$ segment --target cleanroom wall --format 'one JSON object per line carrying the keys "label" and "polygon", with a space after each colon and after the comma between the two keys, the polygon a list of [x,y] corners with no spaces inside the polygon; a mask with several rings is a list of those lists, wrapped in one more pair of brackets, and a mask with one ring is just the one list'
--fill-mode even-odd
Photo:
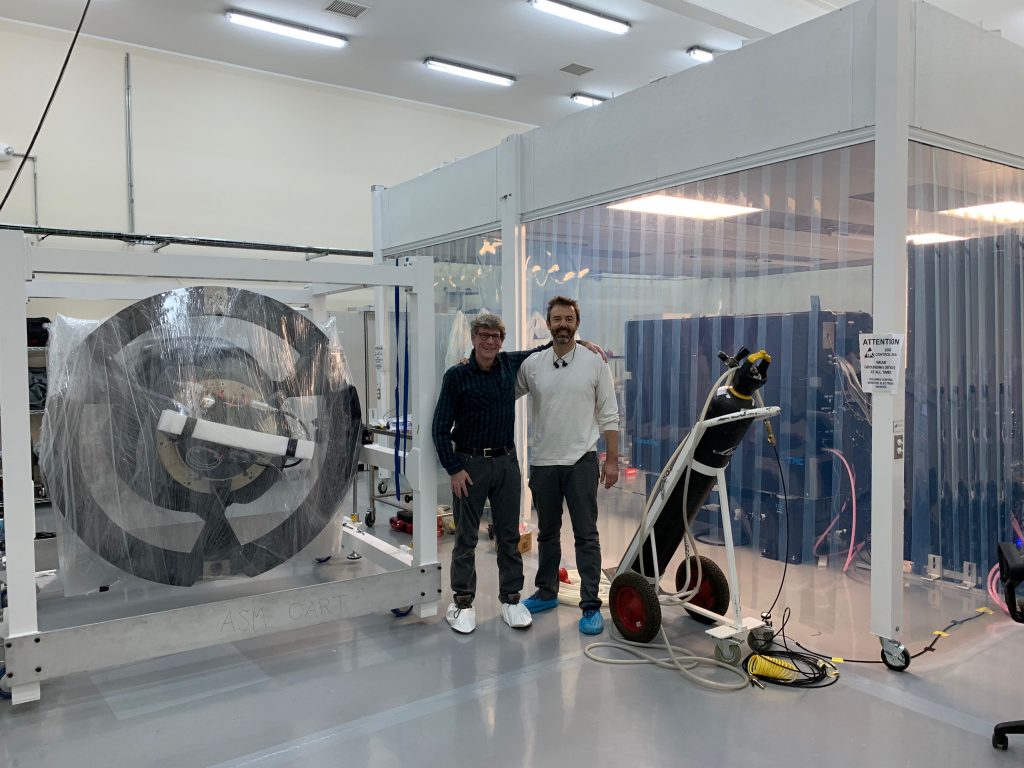
{"label": "cleanroom wall", "polygon": [[1024,302],[1024,170],[911,141],[908,200],[909,271],[906,418],[907,433],[905,554],[919,574],[928,572],[928,555],[939,555],[945,576],[955,576],[973,564],[981,584],[995,562],[996,542],[1021,539],[1024,510],[1024,441],[1020,416],[1024,411],[1024,332],[1020,313]]}
{"label": "cleanroom wall", "polygon": [[[438,384],[446,369],[468,356],[471,349],[470,324],[479,313],[489,312],[501,316],[501,279],[502,245],[500,231],[490,231],[396,254],[396,258],[423,257],[433,259],[435,287],[434,301],[436,326],[436,365]],[[511,327],[514,319],[505,317],[506,327]]]}
{"label": "cleanroom wall", "polygon": [[[773,356],[764,402],[783,408],[777,431],[786,489],[761,427],[752,430],[733,459],[728,474],[735,540],[767,558],[853,569],[870,530],[870,408],[859,384],[857,334],[871,330],[873,143],[863,143],[685,184],[627,200],[585,208],[526,223],[527,324],[541,338],[546,301],[558,294],[577,299],[581,305],[581,335],[609,349],[620,403],[620,453],[639,474],[624,476],[621,490],[645,493],[699,414],[708,390],[722,369],[716,352],[764,348]],[[717,538],[718,514],[710,507],[697,518],[699,536]],[[687,215],[641,212],[663,194],[662,206],[696,202]],[[738,206],[745,210],[706,208],[705,203]]]}

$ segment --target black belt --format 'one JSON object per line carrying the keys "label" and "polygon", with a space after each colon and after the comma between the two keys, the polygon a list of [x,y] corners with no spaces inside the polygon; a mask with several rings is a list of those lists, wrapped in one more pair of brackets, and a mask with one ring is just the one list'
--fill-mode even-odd
{"label": "black belt", "polygon": [[456,449],[456,453],[467,455],[473,457],[495,457],[513,454],[515,451],[515,446],[505,446],[507,447],[489,448],[480,448]]}

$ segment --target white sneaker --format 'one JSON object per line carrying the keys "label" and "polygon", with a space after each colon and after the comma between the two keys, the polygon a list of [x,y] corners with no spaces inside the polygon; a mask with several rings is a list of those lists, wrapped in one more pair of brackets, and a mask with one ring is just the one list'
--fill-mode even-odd
{"label": "white sneaker", "polygon": [[449,606],[446,612],[446,620],[453,629],[459,633],[468,634],[474,631],[476,626],[475,613],[475,609],[471,607],[465,608],[460,608],[453,602]]}
{"label": "white sneaker", "polygon": [[504,621],[512,628],[520,629],[529,627],[532,623],[532,617],[528,609],[521,603],[501,603],[501,611]]}

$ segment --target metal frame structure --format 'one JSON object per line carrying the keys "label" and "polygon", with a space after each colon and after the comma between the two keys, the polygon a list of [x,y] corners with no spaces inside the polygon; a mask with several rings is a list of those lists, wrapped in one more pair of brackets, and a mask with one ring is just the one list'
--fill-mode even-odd
{"label": "metal frame structure", "polygon": [[[862,142],[875,141],[875,249],[872,308],[875,328],[886,333],[906,333],[906,199],[908,144],[912,126],[927,126],[944,113],[948,102],[949,74],[928,52],[943,48],[925,44],[937,31],[932,13],[921,30],[919,0],[866,0],[762,42],[757,48],[762,79],[731,80],[728,70],[683,73],[598,108],[506,140],[500,145],[397,186],[375,192],[375,237],[391,250],[426,239],[439,243],[487,222],[500,222],[503,241],[503,288],[516,312],[515,333],[525,330],[525,222],[669,187]],[[903,590],[903,459],[892,454],[893,438],[902,434],[905,399],[903,374],[896,394],[877,393],[872,396],[872,526],[876,556],[871,575],[871,629],[891,658],[902,657]],[[851,55],[845,68],[798,67],[802,86],[771,72],[793,71],[793,50],[804,50],[804,61],[817,61],[836,38],[863,46],[864,56]],[[820,94],[813,116],[803,107],[806,92]],[[971,57],[979,50],[975,46],[957,62],[971,72]],[[964,94],[974,81],[966,76],[954,86]],[[1010,140],[1012,128],[996,136],[993,147]],[[689,106],[697,98],[704,106],[696,117]],[[757,122],[759,130],[732,129]],[[602,163],[589,162],[595,151],[600,151]],[[1003,50],[991,55],[1017,61]],[[681,131],[701,141],[680,140]],[[529,492],[523,492],[523,505],[528,510]],[[946,128],[940,135],[959,135]]]}
{"label": "metal frame structure", "polygon": [[[625,551],[615,572],[615,578],[629,570],[632,563],[640,556],[643,543],[649,538],[653,539],[653,527],[663,512],[672,492],[687,469],[715,479],[719,496],[730,592],[731,617],[691,604],[689,599],[678,600],[678,604],[715,622],[716,626],[710,628],[704,632],[715,639],[725,658],[730,656],[726,651],[728,641],[743,641],[751,631],[765,625],[763,620],[742,616],[739,585],[732,532],[732,520],[727,493],[726,466],[714,469],[695,460],[694,453],[706,430],[728,423],[747,419],[752,422],[766,420],[779,415],[781,409],[776,406],[762,406],[698,421],[687,435],[681,452],[666,476],[653,492],[654,501],[646,512],[636,533]],[[657,581],[661,574],[651,574],[646,576],[654,588],[658,588]]]}
{"label": "metal frame structure", "polygon": [[[416,394],[413,409],[419,414],[431,414],[437,395],[434,357],[433,264],[421,259],[395,267],[200,255],[179,256],[39,247],[19,231],[0,231],[0,411],[3,417],[4,501],[7,550],[8,602],[0,626],[5,652],[6,676],[14,705],[40,699],[40,683],[57,677],[135,662],[198,648],[349,618],[396,606],[413,605],[418,616],[436,615],[441,583],[435,524],[437,461],[429,430],[417,430],[407,455],[409,480],[415,490],[413,548],[396,548],[349,521],[342,524],[342,548],[358,552],[387,572],[252,595],[50,631],[39,630],[36,596],[34,539],[35,521],[30,461],[31,441],[26,375],[27,353],[24,332],[25,303],[29,297],[136,299],[180,286],[179,279],[194,282],[206,280],[284,284],[285,288],[254,289],[288,303],[309,303],[315,320],[326,320],[326,296],[356,288],[398,286],[409,293],[409,314],[416,327],[415,369],[410,372]],[[393,459],[393,448],[372,444],[362,448],[360,459],[381,465]]]}

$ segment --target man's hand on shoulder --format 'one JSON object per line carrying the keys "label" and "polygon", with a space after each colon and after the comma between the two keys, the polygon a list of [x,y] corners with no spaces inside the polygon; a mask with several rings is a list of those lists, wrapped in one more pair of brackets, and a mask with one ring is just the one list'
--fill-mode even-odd
{"label": "man's hand on shoulder", "polygon": [[580,340],[578,343],[595,354],[601,356],[602,360],[607,363],[608,359],[607,354],[603,348],[593,342]]}

